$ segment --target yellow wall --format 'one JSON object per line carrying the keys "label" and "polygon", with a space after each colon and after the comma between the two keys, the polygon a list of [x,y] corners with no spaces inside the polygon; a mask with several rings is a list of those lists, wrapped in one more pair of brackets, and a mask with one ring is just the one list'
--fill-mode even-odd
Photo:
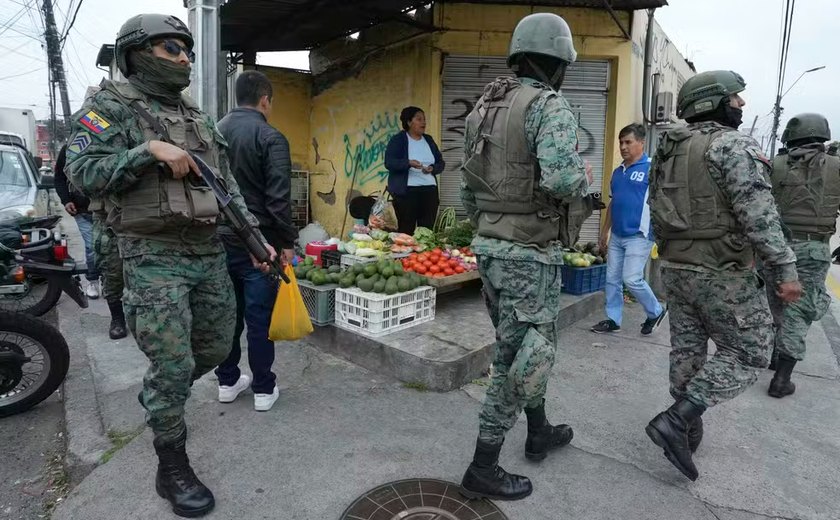
{"label": "yellow wall", "polygon": [[[437,139],[439,135],[440,123],[436,110],[432,110],[430,77],[432,58],[429,37],[424,37],[388,50],[371,58],[358,76],[339,81],[312,99],[311,131],[312,139],[319,144],[317,157],[312,143],[308,148],[313,175],[310,183],[312,214],[332,235],[341,233],[347,205],[352,193],[366,195],[385,189],[388,173],[383,164],[385,148],[391,136],[400,130],[399,113],[405,106],[415,105],[427,112],[427,132]],[[348,215],[346,231],[353,222]]]}
{"label": "yellow wall", "polygon": [[289,140],[292,164],[294,170],[309,170],[309,150],[311,146],[311,134],[310,130],[312,78],[310,74],[287,69],[261,66],[256,68],[265,74],[272,81],[273,91],[272,112],[268,122],[280,131]]}
{"label": "yellow wall", "polygon": [[[400,130],[399,113],[404,106],[415,105],[425,109],[428,121],[427,132],[440,142],[442,107],[442,61],[446,54],[506,56],[512,30],[521,18],[533,12],[555,12],[564,17],[570,25],[580,59],[605,59],[611,62],[604,172],[604,194],[609,182],[609,174],[620,161],[616,142],[619,129],[633,121],[636,114],[632,46],[605,11],[574,8],[544,8],[446,3],[435,5],[435,24],[447,30],[412,40],[371,56],[357,75],[336,82],[317,95],[312,95],[310,80],[282,70],[271,76],[275,87],[275,116],[271,121],[286,134],[292,144],[293,160],[312,172],[310,187],[313,220],[318,220],[333,236],[348,230],[352,220],[344,215],[352,192],[365,195],[383,190],[388,176],[383,164],[385,147],[390,136]],[[629,13],[618,13],[625,26],[629,23]],[[287,98],[280,103],[280,92]]]}

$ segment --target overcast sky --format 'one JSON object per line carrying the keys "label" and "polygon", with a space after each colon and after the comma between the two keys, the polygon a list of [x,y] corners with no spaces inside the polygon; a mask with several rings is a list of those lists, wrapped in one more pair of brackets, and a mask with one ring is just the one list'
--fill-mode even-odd
{"label": "overcast sky", "polygon": [[[670,5],[657,11],[659,22],[683,54],[694,62],[699,71],[721,68],[735,70],[744,76],[748,85],[743,130],[748,131],[755,116],[760,116],[754,136],[769,135],[772,118],[770,114],[774,101],[783,0],[669,0]],[[837,0],[801,0],[797,2],[790,50],[786,88],[806,69],[826,65],[826,69],[806,75],[783,99],[782,129],[788,117],[804,111],[817,111],[826,115],[834,128],[836,136],[840,136],[840,107],[837,91],[840,80],[840,64],[837,59],[840,42],[840,28],[837,21]],[[40,118],[48,115],[48,97],[45,53],[39,41],[43,32],[39,12],[25,7],[42,3],[38,0],[1,0],[0,5],[0,106],[32,107]],[[60,31],[65,27],[69,10],[82,2],[75,24],[69,34],[64,52],[72,110],[79,108],[86,86],[98,83],[104,74],[93,65],[101,43],[112,43],[121,24],[137,12],[139,2],[108,0],[54,0],[56,4],[56,20]],[[172,13],[187,20],[182,0],[142,0],[142,11]],[[296,53],[292,56],[261,56],[261,62],[298,68],[309,68],[305,53]]]}

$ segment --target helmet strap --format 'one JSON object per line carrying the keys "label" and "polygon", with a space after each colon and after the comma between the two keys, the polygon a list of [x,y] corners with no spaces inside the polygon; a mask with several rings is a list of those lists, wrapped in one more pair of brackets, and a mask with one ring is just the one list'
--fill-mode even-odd
{"label": "helmet strap", "polygon": [[554,89],[558,91],[564,80],[567,65],[564,61],[556,60],[557,65],[553,73],[549,75],[540,64],[539,64],[527,54],[524,54],[524,59],[535,75],[538,75],[537,79],[550,86]]}

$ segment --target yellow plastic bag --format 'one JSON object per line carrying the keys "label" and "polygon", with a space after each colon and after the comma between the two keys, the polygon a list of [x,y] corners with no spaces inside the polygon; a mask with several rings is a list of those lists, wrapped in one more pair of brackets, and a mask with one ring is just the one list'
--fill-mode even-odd
{"label": "yellow plastic bag", "polygon": [[287,263],[285,272],[291,283],[280,283],[275,304],[273,309],[269,331],[269,339],[273,341],[291,341],[298,340],[313,332],[313,326],[299,289],[293,269]]}

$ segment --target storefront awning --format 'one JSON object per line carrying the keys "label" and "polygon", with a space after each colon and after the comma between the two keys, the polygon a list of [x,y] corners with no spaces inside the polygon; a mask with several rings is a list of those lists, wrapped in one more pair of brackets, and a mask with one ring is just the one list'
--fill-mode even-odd
{"label": "storefront awning", "polygon": [[[312,49],[335,39],[384,22],[395,21],[422,26],[404,12],[433,3],[432,0],[228,0],[221,8],[221,49],[237,52],[258,52],[301,50]],[[484,4],[533,5],[565,7],[580,7],[623,11],[667,6],[666,0],[462,0],[466,3]],[[432,30],[431,26],[419,28]]]}

